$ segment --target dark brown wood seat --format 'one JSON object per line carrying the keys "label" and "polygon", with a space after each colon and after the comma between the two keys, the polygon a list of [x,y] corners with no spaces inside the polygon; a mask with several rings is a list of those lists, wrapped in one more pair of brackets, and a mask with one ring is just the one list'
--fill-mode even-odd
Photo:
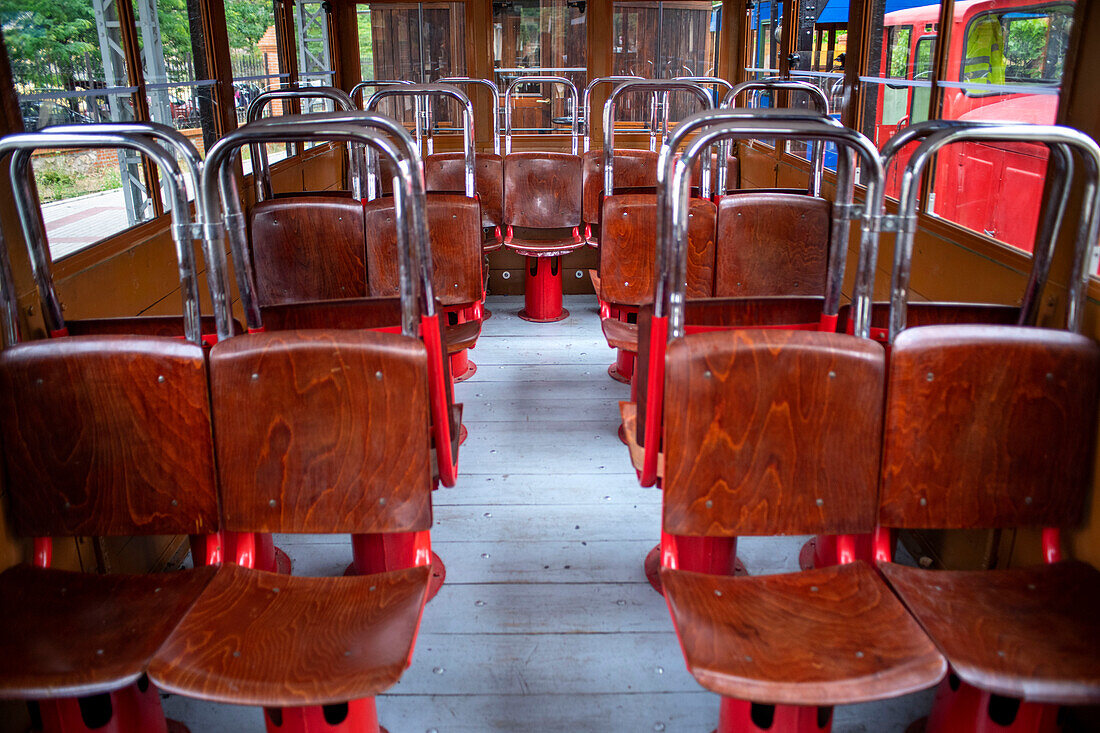
{"label": "dark brown wood seat", "polygon": [[[1057,529],[1078,524],[1091,486],[1100,383],[1100,346],[1087,337],[1060,331],[1010,326],[940,325],[905,330],[896,338],[891,352],[879,512],[881,526],[893,528],[980,529],[1041,526],[1057,537]],[[1100,625],[1095,610],[1100,597],[1100,573],[1079,563],[1054,562],[1035,568],[976,572],[918,571],[880,563],[882,571],[943,652],[960,680],[982,691],[1022,698],[1025,703],[1100,704]],[[1062,553],[1055,539],[1046,541],[1044,556],[1053,561]]]}
{"label": "dark brown wood seat", "polygon": [[1068,561],[1043,566],[992,571],[926,571],[894,564],[882,564],[884,575],[949,660],[954,672],[963,680],[979,688],[1005,696],[1070,705],[1096,704],[1100,697],[1100,618],[1095,610],[1100,606],[1100,571],[1083,562]]}
{"label": "dark brown wood seat", "polygon": [[[373,696],[393,684],[407,665],[431,579],[430,526],[433,477],[428,386],[428,354],[419,338],[375,331],[331,330],[263,332],[222,341],[210,350],[210,382],[223,526],[230,532],[263,531],[352,535],[354,575],[334,578],[294,578],[235,567],[217,578],[150,665],[150,680],[176,692],[210,700],[265,706],[315,706]],[[363,571],[357,537],[405,541],[410,551],[382,557],[375,571]]]}
{"label": "dark brown wood seat", "polygon": [[609,347],[627,350],[637,353],[638,344],[638,324],[612,318],[602,318],[601,326]]}
{"label": "dark brown wood seat", "polygon": [[747,297],[824,294],[830,235],[830,203],[824,199],[798,194],[760,193],[733,193],[723,197],[718,205],[717,242],[714,295],[718,297]]}
{"label": "dark brown wood seat", "polygon": [[366,262],[364,250],[364,217],[361,203],[351,199],[308,195],[260,202],[250,211],[250,230],[258,303],[263,306],[306,301],[361,297],[366,295]]}
{"label": "dark brown wood seat", "polygon": [[762,703],[827,706],[861,702],[897,696],[924,689],[938,681],[946,671],[944,660],[895,596],[867,563],[859,562],[798,573],[753,577],[733,577],[662,569],[662,580],[689,670],[704,688],[725,696]]}
{"label": "dark brown wood seat", "polygon": [[396,684],[408,664],[428,585],[428,566],[366,576],[333,578],[290,577],[228,565],[212,581],[206,591],[157,654],[149,670],[150,677],[162,690],[224,703],[272,707],[329,704],[373,696]]}
{"label": "dark brown wood seat", "polygon": [[[788,575],[742,578],[690,572],[673,539],[679,537],[724,540],[749,535],[830,533],[849,535],[871,531],[876,519],[875,489],[881,445],[885,358],[883,346],[848,335],[824,332],[754,329],[690,334],[669,343],[666,360],[665,404],[678,406],[666,413],[662,561],[660,576],[689,668],[704,686],[731,697],[772,704],[824,706],[892,697],[935,685],[947,671],[944,659],[874,571],[861,563]],[[727,719],[722,731],[740,729]]]}
{"label": "dark brown wood seat", "polygon": [[[995,304],[912,301],[907,304],[907,321],[906,328],[931,325],[975,324],[1016,325],[1020,314],[1019,306]],[[889,302],[872,302],[871,319],[872,337],[884,341],[889,325]],[[852,332],[854,325],[851,321],[851,304],[841,305],[838,317],[838,330],[848,333]]]}
{"label": "dark brown wood seat", "polygon": [[181,572],[140,575],[100,575],[18,565],[0,575],[0,610],[6,629],[0,637],[0,699],[33,699],[87,696],[115,691],[137,681],[145,672],[150,661],[216,573],[214,565]]}
{"label": "dark brown wood seat", "polygon": [[[202,347],[173,337],[103,335],[79,336],[18,344],[0,352],[0,422],[5,480],[16,534],[34,538],[214,534],[219,528],[205,355]],[[56,698],[119,692],[139,679],[152,657],[212,577],[213,568],[137,576],[80,574],[46,568],[45,553],[35,557],[40,566],[17,565],[0,576],[0,697],[49,699],[63,721],[73,707]],[[138,714],[162,719],[156,690],[119,698],[112,701],[115,717]]]}
{"label": "dark brown wood seat", "polygon": [[[483,249],[487,252],[499,249],[502,241],[496,237],[496,227],[503,227],[503,157],[497,154],[480,153],[475,156],[475,187],[481,207],[481,225],[486,234],[483,238]],[[437,153],[424,158],[425,185],[428,192],[448,193],[461,195],[465,193],[464,153]]]}
{"label": "dark brown wood seat", "polygon": [[[571,251],[585,245],[583,241],[573,238],[571,230],[582,225],[582,165],[580,156],[560,153],[513,153],[506,156],[504,163],[504,223],[513,229],[513,239],[505,242],[505,246],[516,249],[529,249],[535,253],[528,256],[554,256],[538,254],[542,252],[565,249]],[[523,229],[544,230],[545,236],[550,237],[553,230],[561,231],[560,236],[553,236],[551,240],[555,244],[544,244]]]}
{"label": "dark brown wood seat", "polygon": [[446,341],[448,353],[453,354],[468,348],[474,348],[481,331],[482,323],[479,319],[458,324],[449,324],[444,327],[444,337]]}
{"label": "dark brown wood seat", "polygon": [[[655,194],[657,181],[657,164],[658,154],[654,151],[623,149],[614,151],[615,191],[607,193],[634,193]],[[592,234],[587,243],[597,247],[599,242],[600,209],[603,196],[604,172],[602,151],[589,151],[582,155],[582,213],[584,222]]]}

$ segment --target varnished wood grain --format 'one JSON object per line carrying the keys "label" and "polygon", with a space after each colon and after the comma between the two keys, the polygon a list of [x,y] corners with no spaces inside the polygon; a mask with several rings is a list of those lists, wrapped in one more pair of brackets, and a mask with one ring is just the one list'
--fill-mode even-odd
{"label": "varnished wood grain", "polygon": [[306,329],[368,329],[401,326],[401,306],[399,297],[373,297],[322,301],[315,301],[268,306],[261,308],[262,322],[267,331]]}
{"label": "varnished wood grain", "polygon": [[397,683],[410,657],[427,590],[430,567],[421,567],[375,575],[326,578],[292,577],[226,565],[151,662],[149,678],[164,691],[226,703],[271,707],[334,703],[377,695]]}
{"label": "varnished wood grain", "polygon": [[236,531],[336,533],[428,530],[431,523],[429,433],[426,354],[421,341],[399,335],[375,332],[330,330],[263,333],[240,337],[216,344],[210,355],[211,386],[224,524],[225,528]]}
{"label": "varnished wood grain", "polygon": [[[464,305],[480,300],[482,292],[482,235],[478,201],[461,195],[434,193],[427,197],[427,219],[432,257],[432,280],[436,299],[444,305]],[[399,285],[397,235],[392,198],[381,198],[364,204],[367,232],[367,256],[369,279],[369,295],[377,297],[397,294]]]}
{"label": "varnished wood grain", "polygon": [[881,439],[885,357],[881,345],[842,334],[773,330],[741,330],[690,335],[671,343],[666,357],[664,531],[674,534],[705,536],[870,532],[875,525],[875,490]]}
{"label": "varnished wood grain", "polygon": [[[70,336],[95,335],[131,335],[173,337],[182,337],[184,333],[184,324],[182,316],[136,316],[131,317],[67,320],[65,324]],[[216,334],[216,326],[213,316],[203,316],[201,320],[202,334]],[[238,321],[232,320],[233,333],[242,333],[244,330]]]}
{"label": "varnished wood grain", "polygon": [[703,687],[726,696],[772,704],[839,705],[900,696],[936,685],[946,672],[946,663],[918,625],[877,574],[861,561],[850,564],[790,574],[743,577],[704,574],[661,568],[660,576],[689,669]]}
{"label": "varnished wood grain", "polygon": [[830,226],[830,203],[822,199],[803,195],[742,193],[724,196],[718,206],[715,295],[729,297],[747,296],[820,295],[824,293],[828,257]]}
{"label": "varnished wood grain", "polygon": [[476,343],[481,331],[482,325],[481,321],[469,321],[459,324],[449,324],[444,327],[444,337],[448,353],[452,354],[467,348],[472,348]]}
{"label": "varnished wood grain", "polygon": [[[601,299],[620,305],[639,305],[652,300],[655,287],[656,269],[656,196],[641,194],[619,194],[604,198],[599,255],[600,259]],[[689,207],[687,289],[688,297],[706,297],[711,295],[713,288],[715,245],[715,205],[708,201],[693,198]]]}
{"label": "varnished wood grain", "polygon": [[910,528],[990,528],[1026,525],[1072,525],[1078,521],[1091,485],[1100,373],[1100,345],[1082,336],[1054,330],[996,326],[926,326],[905,331],[895,341],[891,356],[881,491],[880,521],[886,526]]}
{"label": "varnished wood grain", "polygon": [[[634,193],[646,193],[655,194],[657,181],[657,152],[642,150],[623,149],[614,151],[614,182],[615,192],[623,193],[629,190]],[[600,220],[600,207],[603,190],[603,150],[595,150],[582,154],[582,210],[584,222],[596,225]]]}
{"label": "varnished wood grain", "polygon": [[947,658],[954,672],[964,681],[983,690],[1030,701],[1072,705],[1094,705],[1100,703],[1100,619],[1100,572],[1083,562],[1064,562],[1039,567],[984,571],[928,571],[891,564],[879,565],[886,577]]}
{"label": "varnished wood grain", "polygon": [[582,184],[580,156],[558,153],[512,153],[504,158],[504,222],[513,226],[536,228],[569,228],[581,225]]}
{"label": "varnished wood grain", "polygon": [[[969,324],[984,324],[1015,325],[1019,316],[1020,307],[1009,305],[939,302],[921,302],[909,302],[907,309],[907,328],[930,325]],[[889,328],[889,302],[874,302],[872,306],[871,326],[875,328]],[[851,332],[852,326],[849,322],[851,315],[851,305],[845,304],[839,309],[838,330],[842,332]]]}
{"label": "varnished wood grain", "polygon": [[[727,162],[727,191],[734,191],[740,187],[740,171],[739,160],[735,157],[730,157]],[[702,178],[702,157],[696,161],[692,170],[691,183],[692,195],[698,195]],[[717,193],[717,185],[718,155],[712,155],[711,178],[711,191]]]}
{"label": "varnished wood grain", "polygon": [[[503,160],[501,155],[478,153],[475,159],[475,189],[481,204],[482,227],[495,227],[503,224]],[[439,192],[465,195],[465,182],[464,155],[460,153],[438,153],[425,157],[424,162],[425,185],[428,192]]]}
{"label": "varnished wood grain", "polygon": [[[685,302],[685,323],[688,327],[699,326],[730,328],[760,326],[776,326],[815,323],[819,322],[824,303],[823,298],[814,296],[792,296],[768,298],[694,298]],[[646,418],[646,404],[645,397],[648,386],[647,369],[640,367],[649,363],[649,337],[652,315],[652,304],[643,304],[639,310],[638,321],[639,331],[637,368],[634,376],[639,406],[638,410],[639,440],[644,443],[644,429]]]}
{"label": "varnished wood grain", "polygon": [[90,695],[117,690],[137,680],[159,648],[213,576],[217,568],[210,566],[176,572],[145,575],[99,575],[18,565],[0,575],[0,615],[5,621],[0,627],[0,697],[32,699]]}
{"label": "varnished wood grain", "polygon": [[623,349],[637,353],[638,345],[638,325],[611,318],[601,319],[601,326],[609,347]]}
{"label": "varnished wood grain", "polygon": [[362,296],[366,294],[366,269],[364,249],[364,217],[359,201],[334,197],[301,196],[292,198],[282,198],[258,203],[251,211],[250,229],[258,300],[261,305]]}
{"label": "varnished wood grain", "polygon": [[218,520],[206,372],[202,348],[178,339],[135,336],[87,336],[24,343],[0,352],[0,429],[3,439],[6,480],[15,530],[23,536],[168,534],[206,533],[217,529]]}

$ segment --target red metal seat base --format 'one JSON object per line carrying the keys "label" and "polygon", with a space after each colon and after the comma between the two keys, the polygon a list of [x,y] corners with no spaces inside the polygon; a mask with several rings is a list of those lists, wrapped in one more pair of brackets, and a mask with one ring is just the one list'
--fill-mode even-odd
{"label": "red metal seat base", "polygon": [[637,353],[618,348],[616,362],[608,367],[608,375],[615,381],[626,384],[631,384],[635,366],[636,354]]}
{"label": "red metal seat base", "polygon": [[[373,560],[366,558],[367,549],[365,544],[361,546],[359,537],[374,537],[374,535],[353,535],[353,562],[347,566],[344,572],[345,576],[368,574],[375,572],[383,572],[387,569],[391,569],[382,558],[380,566],[378,557]],[[445,580],[446,574],[446,566],[439,556],[433,551],[431,555],[431,573],[426,602],[430,601],[437,595]],[[357,567],[363,567],[365,570],[358,570]]]}
{"label": "red metal seat base", "polygon": [[746,701],[723,697],[721,701],[718,726],[713,733],[829,733],[832,729],[832,708],[785,705],[772,706],[756,704]]}
{"label": "red metal seat base", "polygon": [[525,307],[518,314],[521,319],[534,322],[551,322],[563,320],[569,316],[569,312],[562,306],[563,296],[561,262],[560,256],[548,257],[538,257],[528,256],[525,271]]}
{"label": "red metal seat base", "polygon": [[1058,733],[1063,730],[1058,720],[1060,705],[1025,702],[1010,698],[1001,697],[962,682],[954,673],[949,673],[937,689],[930,716],[913,724],[906,733],[950,733],[954,731],[966,731],[974,733]]}
{"label": "red metal seat base", "polygon": [[[312,706],[292,708],[265,708],[264,717],[267,733],[389,733],[378,722],[374,697],[346,702],[346,716],[342,706]],[[328,722],[337,717],[338,722]]]}
{"label": "red metal seat base", "polygon": [[[661,546],[657,544],[647,555],[644,562],[644,571],[647,579],[653,589],[663,597],[664,593],[659,575],[661,552]],[[741,560],[735,555],[733,559],[733,574],[737,576],[745,576],[749,574]],[[720,538],[700,538],[704,540],[710,540],[719,546],[714,549],[720,551],[727,548],[721,546],[727,544]],[[700,568],[693,568],[702,572],[714,572]],[[732,542],[735,551],[736,541]]]}
{"label": "red metal seat base", "polygon": [[469,360],[469,349],[464,349],[456,353],[450,355],[450,362],[451,372],[454,382],[461,382],[466,380],[473,376],[477,370],[476,364]]}

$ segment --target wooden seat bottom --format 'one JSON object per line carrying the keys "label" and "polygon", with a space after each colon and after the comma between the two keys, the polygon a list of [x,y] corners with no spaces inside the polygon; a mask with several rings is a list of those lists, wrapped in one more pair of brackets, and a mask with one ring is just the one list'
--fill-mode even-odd
{"label": "wooden seat bottom", "polygon": [[445,325],[444,330],[444,335],[447,345],[447,354],[453,354],[463,350],[475,346],[481,331],[482,324],[481,320],[476,320],[453,325]]}
{"label": "wooden seat bottom", "polygon": [[273,707],[332,704],[375,695],[396,684],[408,663],[428,588],[430,567],[421,567],[366,576],[329,578],[293,577],[227,565],[220,570],[196,604],[154,658],[149,668],[149,678],[162,690],[223,703]]}
{"label": "wooden seat bottom", "polygon": [[213,577],[217,568],[207,567],[177,572],[141,575],[99,575],[53,569],[38,568],[23,564],[10,568],[0,576],[0,618],[4,618],[0,634],[0,699],[36,699],[83,696],[111,692],[133,683],[144,673],[150,661]]}
{"label": "wooden seat bottom", "polygon": [[611,318],[602,318],[601,323],[602,330],[609,347],[621,349],[632,352],[637,353],[638,349],[638,325]]}
{"label": "wooden seat bottom", "polygon": [[984,690],[1029,701],[1073,705],[1100,704],[1100,572],[1084,562],[1071,561],[1029,568],[982,571],[928,571],[887,563],[879,564],[886,578],[945,655],[954,670],[963,681]]}
{"label": "wooden seat bottom", "polygon": [[504,241],[503,245],[521,255],[528,257],[552,257],[565,255],[586,246],[584,241],[577,241],[570,235],[563,237],[548,239],[522,239],[516,238]]}
{"label": "wooden seat bottom", "polygon": [[[619,404],[622,422],[622,426],[620,434],[628,448],[632,464],[636,471],[643,470],[645,449],[637,441],[637,403],[622,400]],[[663,452],[658,457],[657,476],[662,479],[664,475],[664,456]]]}
{"label": "wooden seat bottom", "polygon": [[898,599],[870,566],[860,562],[796,573],[741,578],[661,568],[660,576],[689,669],[702,686],[721,695],[761,703],[826,706],[870,701],[903,695],[936,685],[948,670],[945,660]]}

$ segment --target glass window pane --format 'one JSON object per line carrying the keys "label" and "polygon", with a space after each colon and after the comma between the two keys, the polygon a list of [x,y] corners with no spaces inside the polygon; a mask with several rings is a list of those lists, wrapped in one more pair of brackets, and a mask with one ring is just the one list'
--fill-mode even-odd
{"label": "glass window pane", "polygon": [[[800,15],[794,39],[794,45],[790,68],[791,78],[812,84],[822,91],[829,102],[830,115],[839,120],[844,65],[847,49],[847,30],[849,3],[842,0],[832,0],[824,3],[808,3],[797,6]],[[788,142],[788,152],[807,159],[809,146],[800,142]],[[829,142],[826,146],[825,166],[832,171],[836,169],[836,157],[835,146]],[[810,104],[807,94],[791,94],[790,105],[799,108],[808,108]]]}
{"label": "glass window pane", "polygon": [[[501,90],[521,76],[533,74],[563,76],[577,86],[579,98],[587,82],[586,57],[585,3],[580,0],[516,0],[507,4],[493,5],[493,39],[495,80]],[[570,119],[569,97],[560,86],[519,85],[513,99],[513,129],[517,131],[542,131],[567,132]]]}
{"label": "glass window pane", "polygon": [[[465,13],[463,3],[438,3],[368,3],[359,5],[358,18],[361,75],[363,80],[400,80],[427,83],[449,76],[465,76],[467,72],[465,49]],[[432,117],[437,129],[459,129],[456,104],[436,97],[432,102]],[[381,103],[380,110],[395,117],[411,128],[415,124],[413,100],[389,98]],[[378,88],[367,88],[363,98],[368,98]]]}
{"label": "glass window pane", "polygon": [[332,65],[328,24],[328,3],[321,1],[298,2],[294,6],[294,15],[298,64],[298,76],[300,83],[331,86],[334,78],[334,72]]}
{"label": "glass window pane", "polygon": [[747,8],[748,20],[748,32],[746,54],[745,53],[747,78],[755,79],[778,75],[779,63],[780,40],[784,17],[784,3],[771,0],[759,0],[754,3],[749,3]]}
{"label": "glass window pane", "polygon": [[[1009,0],[990,3],[957,5],[952,30],[951,50],[944,81],[942,116],[946,119],[1015,121],[1048,124],[1054,122],[1074,9],[1068,2],[1032,4]],[[1002,145],[972,143],[953,146],[938,154],[930,208],[934,214],[1028,252],[1032,251],[1046,172],[1047,152],[1044,146],[1023,144]]]}
{"label": "glass window pane", "polygon": [[[648,78],[670,78],[680,76],[713,76],[716,66],[717,43],[721,14],[721,4],[705,0],[688,0],[680,2],[648,2],[635,0],[613,3],[614,44],[613,49],[613,73],[642,76]],[[616,111],[619,120],[624,121],[623,129],[648,128],[653,114],[653,103],[648,95],[635,94],[623,98]],[[669,100],[669,121],[675,122],[699,109],[699,105],[690,94],[676,93]]]}
{"label": "glass window pane", "polygon": [[[24,127],[32,131],[52,125],[134,120],[133,100],[115,7],[110,4],[97,16],[91,0],[51,3],[9,0],[0,7],[0,23],[7,46]],[[55,260],[154,216],[140,156],[123,151],[105,150],[101,151],[38,151],[32,161],[53,256]]]}

